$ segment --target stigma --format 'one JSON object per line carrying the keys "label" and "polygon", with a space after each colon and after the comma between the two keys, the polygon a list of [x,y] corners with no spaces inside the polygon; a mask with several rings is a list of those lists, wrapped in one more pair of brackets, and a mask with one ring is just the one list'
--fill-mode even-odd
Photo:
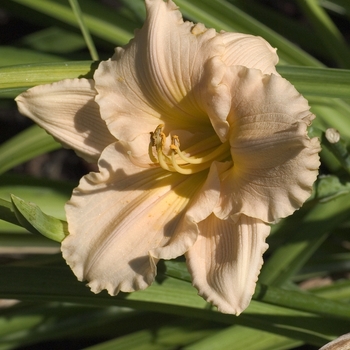
{"label": "stigma", "polygon": [[[171,136],[171,143],[169,152],[165,152],[167,138],[163,131],[165,126],[161,124],[157,126],[154,132],[150,132],[150,140],[148,152],[150,159],[153,163],[157,164],[165,170],[172,172],[177,172],[186,175],[194,174],[209,168],[213,161],[222,161],[231,159],[229,142],[219,143],[216,134],[211,138],[207,138],[203,141],[199,142],[183,151],[180,148],[180,138],[176,135]],[[196,156],[189,156],[192,152]]]}

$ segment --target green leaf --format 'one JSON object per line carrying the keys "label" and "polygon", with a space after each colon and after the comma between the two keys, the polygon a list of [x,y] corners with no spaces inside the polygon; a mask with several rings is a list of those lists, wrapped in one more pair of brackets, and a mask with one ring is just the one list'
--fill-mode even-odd
{"label": "green leaf", "polygon": [[219,332],[212,336],[206,337],[200,341],[188,347],[185,347],[184,350],[263,350],[276,350],[291,349],[298,346],[303,345],[302,341],[289,338],[264,331],[247,327],[235,325],[236,326],[229,327]]}
{"label": "green leaf", "polygon": [[[5,349],[5,343],[8,349],[21,348],[27,345],[47,341],[59,340],[63,338],[91,335],[96,337],[97,331],[103,332],[103,328],[108,329],[112,325],[122,327],[123,322],[129,321],[133,322],[132,316],[136,317],[135,313],[115,307],[103,308],[94,308],[63,304],[59,303],[46,303],[34,304],[20,303],[11,308],[2,309],[0,321],[0,349]],[[42,348],[38,344],[36,347]]]}
{"label": "green leaf", "polygon": [[315,40],[315,33],[309,30],[308,24],[301,21],[299,17],[289,15],[288,11],[280,11],[277,6],[267,6],[259,0],[227,0],[231,3],[238,7],[244,12],[264,24],[277,33],[305,50],[312,53],[318,57],[324,57],[325,51],[318,41]]}
{"label": "green leaf", "polygon": [[218,30],[233,31],[252,34],[261,36],[267,40],[273,47],[277,47],[280,58],[289,64],[311,66],[323,66],[320,62],[277,33],[272,30],[227,1],[223,0],[194,0],[190,1],[184,0],[175,0],[176,4],[180,7],[181,12],[187,17],[196,22],[201,22]]}
{"label": "green leaf", "polygon": [[350,97],[350,88],[349,84],[350,78],[350,70],[332,69],[308,67],[278,66],[277,69],[280,74],[294,85],[300,93],[310,96],[318,96],[344,98],[349,99]]}
{"label": "green leaf", "polygon": [[316,33],[320,38],[319,42],[333,59],[337,62],[340,67],[346,68],[350,68],[350,61],[349,59],[350,51],[343,36],[327,13],[319,4],[317,0],[298,0],[298,4],[313,26]]}
{"label": "green leaf", "polygon": [[208,324],[203,322],[194,320],[190,318],[183,318],[179,321],[165,324],[159,326],[155,325],[152,327],[136,332],[93,346],[87,348],[84,350],[130,350],[169,350],[181,348],[182,349],[187,349],[186,345],[213,334],[216,330],[208,328]]}
{"label": "green leaf", "polygon": [[325,202],[333,199],[339,196],[350,193],[350,181],[341,181],[337,176],[333,175],[321,175],[315,184],[315,190],[313,194],[313,198],[316,198],[320,200],[320,202]]}
{"label": "green leaf", "polygon": [[347,149],[347,145],[345,141],[340,138],[340,134],[337,130],[333,128],[329,128],[322,136],[322,143],[334,156],[339,162],[343,169],[350,175],[350,155]]}
{"label": "green leaf", "polygon": [[279,231],[283,231],[283,233],[286,238],[274,252],[263,266],[259,278],[260,283],[276,286],[281,286],[293,276],[306,262],[324,240],[331,230],[339,226],[343,221],[348,219],[350,207],[350,194],[338,197],[331,201],[323,203],[318,203],[313,206],[311,202],[292,216],[284,220],[281,226],[277,227]]}
{"label": "green leaf", "polygon": [[11,202],[5,200],[0,198],[0,220],[4,220],[5,221],[16,225],[20,225],[20,224],[14,212],[13,207]]}
{"label": "green leaf", "polygon": [[7,174],[0,175],[0,198],[11,203],[11,193],[23,199],[28,202],[34,202],[40,207],[44,208],[44,212],[49,215],[62,219],[65,219],[64,205],[70,197],[75,184],[39,178],[34,178],[27,175]]}
{"label": "green leaf", "polygon": [[[309,96],[308,99],[309,103],[311,106],[311,111],[316,115],[316,119],[313,122],[313,126],[314,126],[324,131],[328,128],[332,127],[339,131],[341,138],[345,140],[345,142],[350,142],[350,118],[348,117],[350,114],[350,105],[342,100],[335,98],[327,98],[316,96]],[[325,80],[322,84],[326,84]]]}
{"label": "green leaf", "polygon": [[322,1],[321,4],[323,7],[328,8],[334,8],[338,11],[336,12],[346,15],[349,20],[350,18],[350,4],[348,0],[332,0],[331,2],[327,1]]}
{"label": "green leaf", "polygon": [[16,135],[1,145],[0,146],[0,174],[1,174],[14,167],[39,155],[61,148],[61,145],[58,143],[42,129],[38,126],[34,125]]}
{"label": "green leaf", "polygon": [[350,300],[350,280],[345,279],[343,280],[334,281],[332,284],[320,287],[312,288],[312,292],[325,298],[328,298],[338,300],[343,300],[347,302]]}
{"label": "green leaf", "polygon": [[[31,47],[36,52],[40,51],[49,52],[60,54],[70,53],[85,48],[86,45],[84,39],[79,35],[59,27],[55,26],[56,27],[49,27],[39,31],[30,34],[20,39],[20,44]],[[22,57],[22,61],[17,63],[16,61],[9,64],[8,65],[31,63],[31,62],[27,60],[23,62],[26,56]],[[49,62],[47,59],[46,62],[45,63]]]}
{"label": "green leaf", "polygon": [[[331,252],[331,244],[326,241],[308,262],[307,262],[293,279],[295,281],[304,281],[307,283],[309,279],[315,278],[319,280],[323,278],[327,279],[331,275],[341,275],[348,272],[350,267],[350,253],[344,252]],[[343,230],[337,230],[334,236],[340,240],[342,236],[341,234]],[[350,299],[350,294],[348,294],[346,298]]]}
{"label": "green leaf", "polygon": [[0,97],[14,97],[25,90],[35,85],[46,84],[69,78],[75,78],[79,77],[92,78],[93,73],[97,67],[97,63],[90,61],[85,61],[81,62],[78,61],[74,62],[57,63],[35,64],[31,64],[20,66],[0,67]]}
{"label": "green leaf", "polygon": [[61,301],[100,306],[109,305],[115,305],[136,308],[140,310],[150,310],[158,312],[220,322],[224,324],[239,324],[307,342],[319,346],[336,336],[346,332],[348,328],[348,320],[320,317],[314,314],[253,301],[245,312],[238,317],[216,312],[207,307],[205,301],[198,296],[196,291],[189,283],[171,278],[166,278],[159,283],[155,282],[152,286],[145,290],[129,294],[121,293],[115,297],[108,296],[105,292],[95,295],[88,290],[83,283],[79,283],[66,266],[61,268],[45,267],[28,267],[22,266],[0,266],[0,297],[9,298],[15,298],[31,301]]}
{"label": "green leaf", "polygon": [[0,250],[1,254],[9,254],[13,255],[22,254],[37,256],[39,253],[42,258],[52,257],[56,254],[60,252],[60,245],[56,242],[48,239],[44,236],[30,233],[26,229],[23,233],[16,232],[10,233],[0,233]]}
{"label": "green leaf", "polygon": [[[5,66],[9,66],[34,63],[40,64],[39,63],[57,62],[61,62],[65,60],[61,57],[52,54],[42,53],[35,50],[26,49],[7,46],[0,46],[1,53],[0,58],[0,67]],[[1,84],[4,83],[1,78]]]}
{"label": "green leaf", "polygon": [[[111,12],[110,9],[105,7],[100,4],[93,1],[85,0],[80,3],[84,14],[84,20],[89,31],[94,35],[110,42],[113,44],[125,44],[132,38],[134,29],[138,25],[127,20],[117,12]],[[10,0],[27,7],[75,27],[79,27],[79,25],[74,14],[67,1],[51,0],[40,1],[24,0]]]}
{"label": "green leaf", "polygon": [[68,227],[66,222],[53,217],[43,213],[38,206],[32,203],[28,203],[21,199],[13,195],[11,197],[17,219],[21,223],[23,227],[27,228],[30,232],[35,233],[39,233],[48,238],[55,241],[60,242],[68,235]]}
{"label": "green leaf", "polygon": [[[294,290],[292,291],[265,285],[258,283],[254,294],[253,299],[280,306],[287,307],[292,309],[315,313],[320,315],[337,317],[350,320],[350,306],[339,302],[330,301],[307,292],[298,290]],[[190,282],[191,281],[185,263],[171,261],[167,261],[165,274],[168,276]]]}
{"label": "green leaf", "polygon": [[146,18],[146,10],[145,5],[143,0],[121,0],[121,1],[127,8],[131,10],[138,20],[142,23],[143,23],[145,18]]}
{"label": "green leaf", "polygon": [[[94,71],[97,67],[98,63],[91,61],[78,61],[74,62],[35,64],[17,66],[13,66],[0,68],[0,91],[12,88],[21,89],[28,88],[36,85],[50,83],[67,78],[86,77],[91,78]],[[278,70],[280,74],[291,82],[303,94],[311,96],[346,98],[350,98],[350,88],[348,83],[350,79],[350,70],[344,70],[323,68],[284,66],[278,66]]]}
{"label": "green leaf", "polygon": [[329,300],[305,291],[294,291],[258,284],[254,296],[254,300],[262,301],[276,305],[290,308],[291,309],[299,310],[313,313],[325,316],[337,317],[350,320],[350,305],[337,301]]}

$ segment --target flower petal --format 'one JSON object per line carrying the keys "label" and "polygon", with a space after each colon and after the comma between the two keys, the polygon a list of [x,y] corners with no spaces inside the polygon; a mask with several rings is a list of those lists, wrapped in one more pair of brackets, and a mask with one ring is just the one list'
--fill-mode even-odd
{"label": "flower petal", "polygon": [[197,237],[198,231],[198,223],[204,220],[212,213],[220,198],[220,174],[227,170],[231,163],[222,163],[214,162],[211,167],[208,175],[202,187],[196,193],[191,200],[181,221],[175,231],[171,240],[166,246],[157,248],[151,252],[151,255],[159,259],[172,259],[178,257],[174,255],[173,245],[176,244],[185,237]]}
{"label": "flower petal", "polygon": [[273,73],[279,75],[276,70],[275,66],[278,62],[278,56],[275,49],[265,40],[263,38],[256,36],[238,33],[224,32],[220,34],[222,36],[225,47],[225,52],[223,56],[223,60],[227,66],[240,65],[249,68],[253,68],[261,70],[265,74],[269,74]]}
{"label": "flower petal", "polygon": [[[156,271],[157,259],[150,255],[150,251],[169,243],[191,197],[201,186],[203,175],[188,177],[180,174],[167,172],[160,168],[141,168],[131,162],[126,148],[120,141],[107,147],[103,152],[99,161],[100,173],[91,173],[83,178],[65,207],[70,234],[62,241],[62,254],[79,280],[88,280],[91,290],[96,293],[105,288],[113,296],[120,291],[129,292],[147,287],[153,281]],[[182,255],[192,245],[198,234],[198,230],[194,232],[188,232],[177,243],[172,245],[172,256]]]}
{"label": "flower petal", "polygon": [[[190,131],[211,127],[205,112],[206,103],[201,84],[204,63],[210,58],[223,52],[224,48],[221,37],[212,29],[207,30],[203,25],[189,22],[183,22],[181,14],[174,3],[170,0],[166,2],[162,0],[146,0],[147,16],[144,26],[136,34],[134,39],[124,48],[117,48],[114,56],[109,60],[101,63],[94,76],[98,93],[96,100],[100,106],[102,118],[106,121],[111,132],[117,139],[129,141],[134,139],[140,132],[153,131],[161,123],[165,124],[166,135],[173,129],[186,129]],[[137,118],[137,123],[129,123]]]}
{"label": "flower petal", "polygon": [[115,142],[115,138],[111,135],[104,122],[100,117],[98,105],[93,101],[96,94],[93,80],[81,79],[68,79],[51,84],[37,86],[19,95],[16,99],[20,113],[30,118],[36,123],[42,127],[65,147],[74,149],[78,155],[91,162],[96,162],[102,151],[108,144]]}
{"label": "flower petal", "polygon": [[255,68],[260,70],[264,73],[274,73],[279,76],[275,68],[278,61],[276,50],[271,47],[270,44],[260,37],[238,33],[221,32],[220,36],[225,47],[224,53],[219,57],[216,56],[207,62],[205,67],[207,83],[206,90],[208,92],[206,96],[206,111],[217,134],[222,142],[226,141],[228,137],[229,125],[227,118],[231,107],[232,91],[230,78],[235,78],[230,71],[227,73],[227,66],[241,65],[250,68]]}
{"label": "flower petal", "polygon": [[196,242],[186,254],[187,264],[192,275],[194,284],[203,298],[217,306],[219,311],[225,313],[240,314],[249,304],[254,291],[259,272],[263,263],[262,256],[268,246],[265,241],[270,231],[270,227],[259,220],[241,215],[235,223],[232,219],[220,220],[213,214],[199,224],[200,234]]}
{"label": "flower petal", "polygon": [[230,141],[232,158],[234,165],[222,178],[222,199],[221,208],[216,212],[217,216],[223,219],[231,215],[242,213],[248,216],[254,217],[266,222],[273,222],[280,218],[288,216],[298,209],[311,194],[312,186],[318,174],[320,144],[316,138],[310,140],[307,134],[307,127],[314,117],[309,111],[308,103],[295,89],[292,85],[283,78],[273,75],[262,75],[260,71],[241,67],[233,67],[231,71],[232,108],[228,118],[230,126]]}

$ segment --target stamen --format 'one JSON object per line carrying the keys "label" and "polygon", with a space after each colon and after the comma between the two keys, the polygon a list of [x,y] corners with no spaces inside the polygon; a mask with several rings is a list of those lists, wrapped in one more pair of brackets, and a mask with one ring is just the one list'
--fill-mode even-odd
{"label": "stamen", "polygon": [[161,167],[166,170],[173,172],[176,172],[177,170],[173,168],[172,169],[166,161],[170,162],[170,159],[165,155],[164,154],[161,148],[160,147],[157,151],[158,156],[158,160]]}
{"label": "stamen", "polygon": [[149,157],[152,162],[154,163],[158,163],[158,161],[156,157],[154,156],[153,152],[153,148],[155,145],[154,146],[153,134],[155,133],[151,132],[150,134],[151,134],[148,150]]}
{"label": "stamen", "polygon": [[223,143],[212,152],[207,155],[203,157],[196,158],[190,157],[185,156],[181,150],[180,151],[178,140],[178,136],[173,136],[173,142],[171,148],[173,150],[175,150],[178,155],[186,162],[192,164],[201,164],[213,160],[219,156],[224,153],[229,153],[225,151],[227,151],[229,143],[227,142]]}
{"label": "stamen", "polygon": [[[152,161],[152,162],[157,163],[164,169],[168,171],[175,172],[177,172],[169,165],[171,164],[171,160],[163,153],[163,149],[165,144],[166,138],[165,134],[163,132],[164,124],[159,124],[161,125],[158,125],[154,132],[150,132],[150,141],[148,151],[149,156]],[[153,146],[154,148],[155,146],[158,159],[154,156],[153,151]]]}
{"label": "stamen", "polygon": [[175,159],[175,152],[173,152],[172,155],[172,164],[175,170],[179,173],[186,175],[197,173],[208,168],[209,168],[211,163],[204,163],[197,165],[188,165],[184,167],[180,167],[177,163]]}
{"label": "stamen", "polygon": [[[209,168],[214,160],[222,161],[228,159],[230,156],[230,146],[228,141],[219,145],[218,144],[218,139],[216,135],[205,140],[203,140],[185,150],[188,153],[197,153],[199,157],[190,157],[180,150],[180,141],[177,135],[172,136],[172,141],[170,147],[171,153],[171,157],[170,157],[164,153],[164,149],[166,140],[166,136],[163,132],[164,125],[160,124],[155,130],[156,131],[149,133],[151,134],[148,152],[149,156],[153,163],[157,163],[164,169],[171,172],[178,172],[185,175],[193,174]],[[209,144],[209,149],[215,149],[208,153],[202,149],[208,149],[208,142]],[[153,146],[156,149],[157,159],[153,152]],[[201,148],[203,152],[198,153]]]}
{"label": "stamen", "polygon": [[166,138],[165,134],[163,132],[164,126],[163,124],[159,124],[156,129],[151,135],[152,135],[153,145],[154,146],[158,149],[160,146],[161,148],[164,146]]}
{"label": "stamen", "polygon": [[164,124],[159,124],[161,125],[158,125],[154,132],[150,132],[150,140],[148,152],[150,158],[152,162],[157,163],[158,163],[158,159],[154,156],[152,147],[155,147],[158,154],[158,150],[163,148],[165,141],[166,138],[164,133],[163,132]]}

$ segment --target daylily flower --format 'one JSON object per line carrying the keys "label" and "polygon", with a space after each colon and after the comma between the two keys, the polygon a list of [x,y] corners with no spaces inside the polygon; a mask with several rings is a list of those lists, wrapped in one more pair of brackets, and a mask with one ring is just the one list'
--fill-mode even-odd
{"label": "daylily flower", "polygon": [[130,292],[148,287],[154,281],[158,259],[172,259],[184,254],[195,286],[201,296],[218,307],[221,312],[240,314],[250,302],[267,247],[265,240],[271,230],[269,224],[293,213],[310,195],[319,167],[319,140],[308,138],[307,127],[314,118],[306,101],[289,82],[278,75],[275,68],[278,58],[274,49],[263,38],[237,33],[217,32],[202,25],[184,21],[172,0],[146,0],[147,16],[144,26],[124,48],[118,47],[112,58],[100,64],[92,80],[82,79],[65,80],[49,85],[35,87],[17,97],[19,110],[44,128],[65,146],[75,149],[79,155],[90,161],[98,161],[99,170],[83,177],[65,208],[70,233],[62,242],[63,256],[79,280],[87,280],[92,291],[97,293],[105,289],[113,296],[120,291]]}

